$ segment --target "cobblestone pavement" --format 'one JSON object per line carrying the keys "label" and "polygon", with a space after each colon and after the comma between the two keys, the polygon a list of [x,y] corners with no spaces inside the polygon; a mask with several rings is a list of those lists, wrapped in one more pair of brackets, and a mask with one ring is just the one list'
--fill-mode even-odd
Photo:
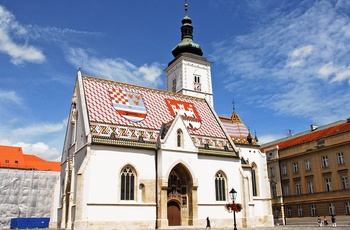
{"label": "cobblestone pavement", "polygon": [[[237,227],[237,230],[350,230],[350,225],[347,225],[337,226],[337,228],[332,228],[332,226],[328,226],[320,227],[316,225],[286,225],[282,226],[267,227],[247,228],[241,228]],[[178,227],[180,228],[163,229],[166,230],[203,230],[206,228],[190,228]],[[233,228],[219,229],[222,230],[231,230],[234,228],[232,227]],[[212,230],[215,230],[215,228],[212,228]]]}
{"label": "cobblestone pavement", "polygon": [[[237,230],[350,230],[350,225],[345,225],[337,226],[337,228],[332,228],[332,226],[327,226],[319,227],[315,225],[286,225],[282,226],[267,227],[247,228],[241,228],[237,227]],[[163,230],[203,230],[206,228],[197,228],[175,227],[173,228],[167,228]],[[65,230],[63,229],[45,228],[45,230]],[[233,226],[232,228],[220,229],[221,230],[233,230]],[[9,229],[1,229],[4,230],[11,230]],[[212,230],[215,230],[215,228],[212,228]],[[22,229],[18,229],[16,230],[20,230]]]}

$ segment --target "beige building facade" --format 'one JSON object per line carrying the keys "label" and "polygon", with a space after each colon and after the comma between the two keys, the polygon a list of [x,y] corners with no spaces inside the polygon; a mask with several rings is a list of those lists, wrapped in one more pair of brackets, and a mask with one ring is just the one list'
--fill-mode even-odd
{"label": "beige building facade", "polygon": [[274,215],[275,223],[283,224],[287,222],[289,218],[296,218],[326,216],[330,220],[330,215],[343,216],[350,215],[350,199],[349,180],[350,176],[349,172],[350,160],[350,118],[345,121],[341,121],[320,127],[312,125],[310,130],[287,138],[262,145],[262,150],[267,154],[267,164],[271,190],[272,202],[272,207]]}

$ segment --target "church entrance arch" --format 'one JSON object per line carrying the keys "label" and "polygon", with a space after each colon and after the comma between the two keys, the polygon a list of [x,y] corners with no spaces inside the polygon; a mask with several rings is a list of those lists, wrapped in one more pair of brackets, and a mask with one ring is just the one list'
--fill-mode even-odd
{"label": "church entrance arch", "polygon": [[186,226],[193,225],[193,211],[192,200],[193,180],[187,168],[182,164],[177,164],[171,171],[168,178],[167,199],[167,204],[168,226]]}

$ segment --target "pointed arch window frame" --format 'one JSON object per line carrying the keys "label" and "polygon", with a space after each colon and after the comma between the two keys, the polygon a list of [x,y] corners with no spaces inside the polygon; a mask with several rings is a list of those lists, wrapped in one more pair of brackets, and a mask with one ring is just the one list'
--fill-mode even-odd
{"label": "pointed arch window frame", "polygon": [[252,191],[252,195],[255,196],[259,196],[258,183],[257,166],[255,163],[252,163],[251,173],[251,177]]}
{"label": "pointed arch window frame", "polygon": [[127,165],[123,167],[120,173],[120,200],[125,201],[132,201],[136,200],[136,192],[135,194],[136,188],[135,189],[136,179],[136,175],[135,170],[132,166],[128,165]]}
{"label": "pointed arch window frame", "polygon": [[184,144],[183,141],[184,143],[183,133],[182,129],[178,129],[176,133],[176,143],[177,147],[182,148],[183,148]]}
{"label": "pointed arch window frame", "polygon": [[226,201],[227,179],[225,175],[222,171],[217,171],[215,175],[215,200],[218,201]]}

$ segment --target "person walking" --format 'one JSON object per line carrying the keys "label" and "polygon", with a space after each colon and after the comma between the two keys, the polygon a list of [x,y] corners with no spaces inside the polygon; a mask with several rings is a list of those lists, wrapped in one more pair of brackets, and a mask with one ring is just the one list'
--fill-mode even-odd
{"label": "person walking", "polygon": [[320,216],[319,215],[317,218],[317,224],[320,228],[322,226],[321,223],[322,225],[321,220]]}
{"label": "person walking", "polygon": [[335,228],[336,228],[336,219],[334,215],[331,216],[332,227]]}
{"label": "person walking", "polygon": [[206,230],[207,228],[211,229],[210,220],[208,216],[206,219],[207,224],[206,225]]}
{"label": "person walking", "polygon": [[328,225],[327,217],[325,215],[324,218],[323,222],[325,226],[329,226]]}

